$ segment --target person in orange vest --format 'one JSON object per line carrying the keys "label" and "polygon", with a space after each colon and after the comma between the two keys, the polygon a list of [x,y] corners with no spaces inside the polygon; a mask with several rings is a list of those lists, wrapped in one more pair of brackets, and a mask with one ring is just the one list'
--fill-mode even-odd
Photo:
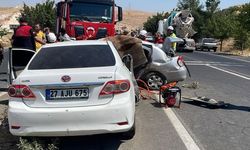
{"label": "person in orange vest", "polygon": [[14,32],[14,34],[12,38],[13,42],[12,41],[12,46],[13,48],[17,48],[30,49],[35,51],[36,47],[35,44],[35,40],[32,27],[28,25],[27,21],[26,19],[22,17],[19,21],[20,25]]}

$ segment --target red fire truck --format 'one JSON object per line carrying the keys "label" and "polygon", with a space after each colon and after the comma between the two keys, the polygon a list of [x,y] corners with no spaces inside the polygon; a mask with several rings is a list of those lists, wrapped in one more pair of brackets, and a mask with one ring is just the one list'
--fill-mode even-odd
{"label": "red fire truck", "polygon": [[57,3],[57,33],[59,33],[62,28],[66,30],[66,32],[71,38],[75,38],[77,40],[100,39],[109,36],[115,36],[115,24],[120,21],[122,21],[122,8],[115,4],[114,0],[65,0]]}

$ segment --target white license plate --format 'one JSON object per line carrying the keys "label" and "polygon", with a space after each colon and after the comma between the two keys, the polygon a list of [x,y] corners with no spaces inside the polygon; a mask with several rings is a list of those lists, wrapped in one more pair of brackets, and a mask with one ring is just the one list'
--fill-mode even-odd
{"label": "white license plate", "polygon": [[46,99],[48,100],[65,99],[87,99],[89,96],[89,89],[87,88],[82,88],[78,89],[47,89],[46,92]]}

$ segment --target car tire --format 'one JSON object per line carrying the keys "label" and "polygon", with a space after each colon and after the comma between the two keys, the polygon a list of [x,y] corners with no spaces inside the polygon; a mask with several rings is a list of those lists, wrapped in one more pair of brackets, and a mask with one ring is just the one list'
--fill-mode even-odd
{"label": "car tire", "polygon": [[[159,90],[161,86],[165,84],[166,82],[166,77],[165,77],[159,73],[155,72],[150,72],[152,73],[148,73],[145,77],[145,81],[150,90]],[[157,84],[160,83],[162,84]],[[156,83],[157,82],[159,83]]]}
{"label": "car tire", "polygon": [[215,53],[217,50],[217,48],[212,49],[214,50]]}
{"label": "car tire", "polygon": [[136,124],[135,121],[132,127],[129,131],[125,132],[122,133],[122,138],[125,140],[129,140],[133,138],[136,132]]}

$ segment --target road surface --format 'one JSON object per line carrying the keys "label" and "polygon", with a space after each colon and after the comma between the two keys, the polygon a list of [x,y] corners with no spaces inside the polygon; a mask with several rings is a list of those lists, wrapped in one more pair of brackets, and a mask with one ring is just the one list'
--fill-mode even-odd
{"label": "road surface", "polygon": [[230,149],[237,150],[250,150],[250,89],[250,59],[245,59],[238,57],[227,56],[206,52],[196,52],[192,53],[181,53],[186,61],[193,77],[178,85],[189,84],[195,82],[199,82],[197,89],[182,88],[183,96],[188,97],[204,96],[225,102],[226,106],[219,109],[215,109],[195,103],[187,99],[184,99],[180,109],[163,109],[152,99],[141,101],[136,108],[136,136],[131,140],[123,140],[121,136],[117,135],[102,135],[78,137],[62,138],[60,146],[61,149],[73,149],[110,150],[168,150],[193,150],[197,149],[206,150],[226,150]]}

